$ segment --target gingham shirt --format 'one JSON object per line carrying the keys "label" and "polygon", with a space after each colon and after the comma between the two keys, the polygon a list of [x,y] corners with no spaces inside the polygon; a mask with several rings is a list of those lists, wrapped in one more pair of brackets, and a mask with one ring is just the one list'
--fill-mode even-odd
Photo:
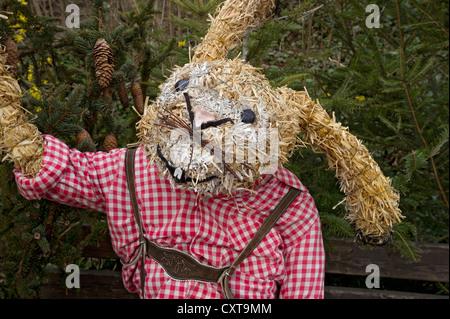
{"label": "gingham shirt", "polygon": [[[261,180],[255,193],[241,192],[232,197],[227,196],[201,197],[195,193],[171,188],[169,181],[161,177],[155,165],[150,165],[142,149],[136,153],[135,173],[136,191],[146,237],[161,246],[177,249],[189,254],[204,264],[218,268],[228,266],[233,262],[291,186],[299,188],[302,192],[252,254],[237,267],[236,272],[230,279],[230,287],[237,298],[256,299],[277,298],[323,298],[324,270],[325,257],[318,213],[313,200],[307,190],[292,173],[280,167],[275,175],[267,175]],[[16,170],[15,175],[17,184],[22,195],[28,199],[44,198],[67,205],[96,210],[107,214],[113,247],[118,256],[128,262],[137,254],[139,232],[134,217],[125,174],[125,149],[117,149],[107,153],[82,153],[76,150],[71,150],[62,142],[52,136],[44,136],[46,143],[41,171],[34,179],[28,179]],[[191,281],[178,281],[170,278],[158,264],[148,257],[145,264],[146,271],[145,298],[196,298],[201,299],[222,298],[220,284]],[[140,262],[122,269],[124,285],[128,291],[141,294]]]}

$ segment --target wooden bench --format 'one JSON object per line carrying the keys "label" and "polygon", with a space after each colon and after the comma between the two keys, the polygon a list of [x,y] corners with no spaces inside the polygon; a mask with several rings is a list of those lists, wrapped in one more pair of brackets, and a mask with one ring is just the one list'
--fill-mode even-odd
{"label": "wooden bench", "polygon": [[[366,277],[371,274],[366,272],[366,266],[370,264],[376,264],[379,268],[381,282],[386,278],[391,278],[429,282],[449,283],[449,246],[442,244],[424,244],[419,247],[421,258],[420,262],[414,263],[400,256],[389,247],[378,247],[368,250],[350,240],[334,239],[329,241],[334,249],[326,255],[326,276],[341,275]],[[60,270],[50,268],[47,276],[42,283],[40,293],[41,299],[134,299],[138,298],[137,294],[130,294],[124,289],[120,271],[102,270],[80,270],[80,289],[68,289],[65,285],[66,273]],[[448,299],[448,296],[391,290],[348,287],[325,285],[325,299]],[[112,248],[109,238],[105,238],[93,246],[89,246],[83,252],[84,257],[108,259],[118,259]]]}

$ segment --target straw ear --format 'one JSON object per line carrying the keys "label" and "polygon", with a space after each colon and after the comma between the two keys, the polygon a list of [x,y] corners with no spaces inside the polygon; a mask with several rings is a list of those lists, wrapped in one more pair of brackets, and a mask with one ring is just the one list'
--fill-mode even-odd
{"label": "straw ear", "polygon": [[228,52],[240,43],[239,42],[248,28],[256,27],[265,19],[270,15],[275,8],[275,0],[249,0],[245,1],[239,0],[226,0],[218,14],[213,18],[208,32],[204,38],[202,43],[195,48],[195,54],[193,58],[193,62],[200,62],[218,60],[226,57]]}
{"label": "straw ear", "polygon": [[345,128],[335,121],[334,116],[331,118],[318,102],[312,101],[307,92],[298,92],[284,87],[277,89],[277,96],[290,111],[296,115],[304,140],[327,155],[329,166],[336,171],[336,176],[340,182],[341,190],[346,194],[345,205],[348,212],[348,218],[356,230],[357,238],[368,244],[382,244],[389,240],[393,226],[401,221],[402,216],[399,207],[399,194],[391,187],[389,178],[385,177],[365,146]]}

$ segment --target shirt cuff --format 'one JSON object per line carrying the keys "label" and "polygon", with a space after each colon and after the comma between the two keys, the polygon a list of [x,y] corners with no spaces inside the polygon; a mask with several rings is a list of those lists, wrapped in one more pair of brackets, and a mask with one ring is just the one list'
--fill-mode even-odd
{"label": "shirt cuff", "polygon": [[44,150],[41,170],[38,173],[34,178],[28,178],[24,176],[20,170],[14,170],[15,178],[19,191],[25,198],[30,200],[42,198],[44,195],[55,187],[64,175],[65,170],[69,159],[69,149],[66,144],[54,137],[47,135],[43,135],[45,142],[45,146]]}

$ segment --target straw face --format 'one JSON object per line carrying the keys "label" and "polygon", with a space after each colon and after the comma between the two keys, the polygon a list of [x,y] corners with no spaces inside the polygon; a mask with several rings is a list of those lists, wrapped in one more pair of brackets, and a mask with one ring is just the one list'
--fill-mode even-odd
{"label": "straw face", "polygon": [[[238,59],[232,60],[222,60],[212,62],[194,63],[176,69],[168,81],[161,86],[161,93],[153,104],[147,106],[144,114],[138,125],[140,141],[146,145],[149,157],[159,166],[161,172],[172,181],[174,186],[185,188],[204,194],[229,193],[239,189],[252,189],[255,182],[262,174],[278,168],[280,158],[287,158],[286,154],[289,148],[294,146],[296,138],[280,143],[278,121],[283,122],[287,115],[277,113],[273,107],[276,97],[267,80],[251,66]],[[175,174],[177,168],[179,174],[184,174],[184,184]]]}
{"label": "straw face", "polygon": [[2,45],[0,48],[0,151],[6,150],[6,155],[3,160],[8,159],[14,162],[16,167],[21,170],[27,177],[34,177],[39,171],[41,167],[42,157],[44,146],[44,141],[41,135],[35,126],[29,123],[27,118],[24,114],[20,102],[20,88],[16,80],[10,76],[7,69],[5,49]]}

